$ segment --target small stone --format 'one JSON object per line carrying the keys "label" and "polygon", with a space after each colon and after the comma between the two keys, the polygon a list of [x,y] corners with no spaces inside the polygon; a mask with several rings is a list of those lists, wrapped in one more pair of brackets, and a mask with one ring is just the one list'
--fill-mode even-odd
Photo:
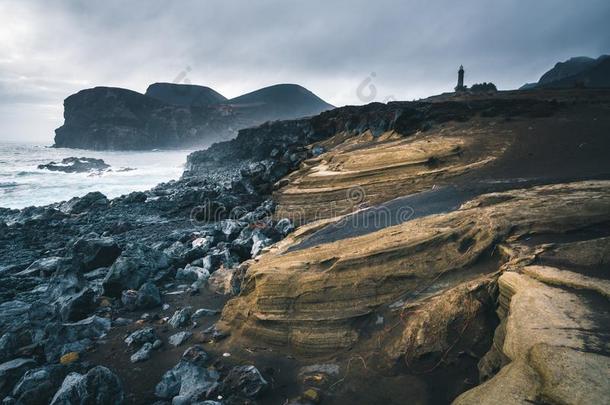
{"label": "small stone", "polygon": [[202,347],[198,345],[195,345],[188,348],[182,355],[182,359],[187,361],[201,366],[205,364],[209,357],[208,355]]}
{"label": "small stone", "polygon": [[215,324],[214,324],[202,332],[206,339],[216,342],[220,341],[228,337],[229,333],[223,331],[218,329]]}
{"label": "small stone", "polygon": [[204,308],[199,308],[201,309],[196,310],[191,317],[191,319],[197,319],[206,316],[213,316],[218,314],[220,312],[217,310],[208,309]]}
{"label": "small stone", "polygon": [[173,328],[178,328],[187,325],[189,322],[192,309],[191,307],[185,307],[175,312],[168,322]]}
{"label": "small stone", "polygon": [[136,331],[131,334],[125,339],[125,343],[130,347],[135,346],[142,345],[145,343],[150,343],[154,342],[157,338],[155,330],[151,327],[147,327]]}
{"label": "small stone", "polygon": [[113,326],[124,326],[129,325],[134,322],[133,321],[132,319],[119,317],[113,321]]}
{"label": "small stone", "polygon": [[121,297],[121,301],[127,310],[132,311],[136,309],[137,307],[137,301],[138,295],[137,291],[133,290],[125,290],[124,292],[123,290]]}
{"label": "small stone", "polygon": [[312,402],[317,403],[320,401],[320,396],[318,391],[314,389],[310,388],[303,392],[303,398]]}
{"label": "small stone", "polygon": [[262,376],[257,368],[251,364],[246,366],[237,366],[232,368],[222,383],[223,387],[222,391],[226,393],[229,392],[231,393],[238,392],[249,398],[254,398],[261,394],[266,389],[268,385],[267,381]]}
{"label": "small stone", "polygon": [[145,361],[149,359],[151,355],[151,351],[153,350],[153,346],[152,344],[147,342],[135,353],[130,357],[130,361],[133,363],[141,362]]}
{"label": "small stone", "polygon": [[109,299],[105,297],[100,300],[99,305],[101,307],[110,307],[111,305],[111,303]]}
{"label": "small stone", "polygon": [[79,358],[79,353],[77,352],[71,352],[64,354],[60,359],[60,364],[65,365],[72,363],[78,360]]}
{"label": "small stone", "polygon": [[183,331],[175,334],[169,337],[169,342],[171,346],[177,347],[181,345],[186,342],[186,341],[192,337],[192,333],[187,331]]}
{"label": "small stone", "polygon": [[157,307],[161,305],[161,298],[159,290],[153,282],[147,282],[141,286],[137,293],[136,302],[136,307],[139,309],[147,309]]}

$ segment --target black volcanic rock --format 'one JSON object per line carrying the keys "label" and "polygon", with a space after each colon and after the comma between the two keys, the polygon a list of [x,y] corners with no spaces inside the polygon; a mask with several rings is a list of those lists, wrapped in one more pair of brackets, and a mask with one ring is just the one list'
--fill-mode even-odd
{"label": "black volcanic rock", "polygon": [[593,88],[610,87],[610,55],[602,55],[597,59],[586,57],[573,57],[564,62],[559,62],[551,69],[544,74],[537,83],[528,83],[521,87],[522,91],[535,88],[563,88],[584,87]]}
{"label": "black volcanic rock", "polygon": [[208,87],[196,85],[168,83],[154,83],[147,88],[145,95],[169,104],[184,106],[205,106],[225,103],[227,99],[216,91]]}
{"label": "black volcanic rock", "polygon": [[67,173],[79,173],[93,171],[101,172],[111,167],[101,159],[90,158],[82,157],[81,158],[75,157],[69,157],[64,159],[60,163],[52,162],[42,165],[38,165],[38,169],[44,169],[52,171],[59,171]]}
{"label": "black volcanic rock", "polygon": [[290,119],[315,115],[327,110],[333,109],[334,107],[303,87],[295,84],[279,84],[257,90],[227,101],[233,109],[237,109],[239,113],[244,114],[258,121],[265,121],[285,119]]}

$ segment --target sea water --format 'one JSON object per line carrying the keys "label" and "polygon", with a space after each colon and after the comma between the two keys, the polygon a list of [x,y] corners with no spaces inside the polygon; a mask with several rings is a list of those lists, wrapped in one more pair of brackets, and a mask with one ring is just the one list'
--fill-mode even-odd
{"label": "sea water", "polygon": [[[0,142],[0,207],[13,208],[23,208],[29,206],[38,206],[66,200],[94,191],[100,191],[110,199],[134,191],[143,191],[149,189],[159,183],[179,178],[183,171],[187,155],[193,150],[133,151],[95,151],[60,148],[51,148],[45,145],[21,143]],[[109,171],[99,173],[64,173],[38,169],[38,165],[53,161],[58,162],[67,156],[99,158],[111,166]]]}

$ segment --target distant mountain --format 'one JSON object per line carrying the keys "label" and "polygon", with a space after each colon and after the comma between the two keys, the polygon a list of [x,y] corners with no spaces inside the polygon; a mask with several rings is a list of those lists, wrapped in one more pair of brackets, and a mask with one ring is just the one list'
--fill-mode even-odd
{"label": "distant mountain", "polygon": [[164,83],[154,83],[147,88],[145,95],[149,96],[169,104],[188,106],[203,106],[223,103],[227,101],[225,97],[211,88],[203,86],[186,84]]}
{"label": "distant mountain", "polygon": [[234,137],[240,129],[259,125],[266,121],[297,118],[318,114],[333,107],[302,86],[285,84],[269,87],[229,100],[210,88],[201,86],[165,83],[156,83],[148,87],[146,94],[120,88],[100,87],[83,90],[64,99],[64,124],[56,129],[55,146],[60,147],[102,150],[142,150],[160,148],[199,147]]}
{"label": "distant mountain", "polygon": [[559,62],[550,70],[543,75],[537,83],[528,83],[521,87],[522,90],[537,88],[559,88],[582,87],[596,88],[603,87],[610,87],[610,56],[603,55],[596,59],[588,57],[577,57],[571,58],[564,62]]}
{"label": "distant mountain", "polygon": [[260,89],[229,100],[228,105],[255,119],[261,119],[265,116],[265,120],[291,119],[297,117],[316,115],[323,111],[329,110],[335,107],[330,105],[310,91],[303,87],[295,84],[279,84]]}

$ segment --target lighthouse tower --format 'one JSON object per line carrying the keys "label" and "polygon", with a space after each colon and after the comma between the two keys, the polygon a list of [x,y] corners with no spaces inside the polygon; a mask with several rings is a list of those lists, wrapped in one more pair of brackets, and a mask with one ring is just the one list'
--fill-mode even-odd
{"label": "lighthouse tower", "polygon": [[456,88],[455,86],[455,90],[456,92],[465,91],[466,89],[466,87],[464,85],[464,69],[462,65],[461,65],[458,71],[458,82]]}

